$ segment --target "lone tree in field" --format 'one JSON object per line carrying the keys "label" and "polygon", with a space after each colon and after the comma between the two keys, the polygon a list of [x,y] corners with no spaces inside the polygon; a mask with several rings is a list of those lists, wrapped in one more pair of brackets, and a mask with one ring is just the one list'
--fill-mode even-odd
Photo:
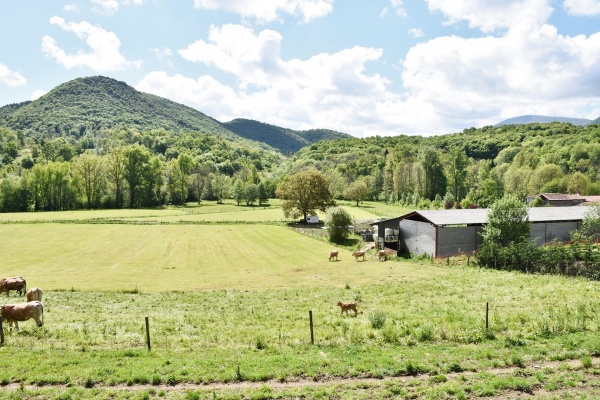
{"label": "lone tree in field", "polygon": [[329,217],[326,223],[328,230],[329,240],[334,243],[342,243],[348,236],[350,232],[348,228],[352,223],[352,219],[349,213],[344,210],[337,207],[332,209],[329,213]]}
{"label": "lone tree in field", "polygon": [[360,179],[353,182],[344,192],[344,196],[348,199],[356,202],[356,207],[358,207],[360,202],[367,198],[368,194],[368,187],[364,179]]}
{"label": "lone tree in field", "polygon": [[329,182],[323,174],[317,171],[302,171],[290,176],[280,184],[276,192],[277,197],[285,200],[282,207],[284,214],[286,218],[294,219],[302,216],[305,220],[308,215],[316,214],[317,210],[324,212],[330,207],[336,206],[336,204],[329,189]]}

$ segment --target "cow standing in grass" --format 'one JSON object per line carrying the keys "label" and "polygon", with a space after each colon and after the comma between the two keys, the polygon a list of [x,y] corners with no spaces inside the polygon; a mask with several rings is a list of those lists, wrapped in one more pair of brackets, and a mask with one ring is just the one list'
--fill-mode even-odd
{"label": "cow standing in grass", "polygon": [[29,319],[34,319],[38,327],[43,326],[43,304],[38,301],[34,301],[30,302],[17,304],[6,304],[0,307],[0,314],[4,321],[8,323],[10,331],[12,331],[12,325],[14,321],[18,333],[20,329],[17,322],[21,321],[25,321]]}
{"label": "cow standing in grass", "polygon": [[43,291],[39,288],[35,287],[30,289],[26,291],[26,297],[28,302],[35,301],[41,301],[42,299]]}
{"label": "cow standing in grass", "polygon": [[358,261],[359,258],[362,257],[363,261],[366,261],[366,252],[364,251],[357,251],[352,253],[352,256],[355,257],[355,261]]}
{"label": "cow standing in grass", "polygon": [[26,281],[21,277],[14,277],[10,278],[4,278],[0,280],[0,293],[6,292],[8,298],[10,290],[14,290],[20,295],[24,295],[26,291]]}
{"label": "cow standing in grass", "polygon": [[329,257],[329,261],[332,261],[334,258],[337,262],[338,261],[338,257],[339,251],[337,250],[333,251],[331,251]]}

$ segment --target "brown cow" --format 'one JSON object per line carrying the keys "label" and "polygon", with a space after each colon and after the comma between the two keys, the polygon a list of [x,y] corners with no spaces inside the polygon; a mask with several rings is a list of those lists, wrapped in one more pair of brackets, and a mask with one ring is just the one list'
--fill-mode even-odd
{"label": "brown cow", "polygon": [[379,250],[378,253],[378,257],[379,261],[386,261],[387,259],[386,251],[384,250]]}
{"label": "brown cow", "polygon": [[345,312],[348,316],[348,311],[353,310],[356,317],[358,313],[357,308],[357,304],[355,303],[344,303],[340,301],[339,300],[337,304],[341,309],[341,313],[339,314],[343,314]]}
{"label": "brown cow", "polygon": [[355,257],[355,261],[358,261],[358,258],[361,257],[363,258],[363,261],[366,261],[366,252],[364,251],[357,251],[352,253],[352,256]]}
{"label": "brown cow", "polygon": [[29,289],[26,293],[26,297],[28,302],[35,301],[41,301],[42,299],[43,292],[40,288],[36,287]]}
{"label": "brown cow", "polygon": [[339,251],[337,250],[333,251],[331,251],[329,257],[329,261],[331,261],[335,258],[336,261],[338,261],[338,257]]}
{"label": "brown cow", "polygon": [[30,302],[17,304],[6,304],[0,307],[0,314],[5,322],[9,324],[10,331],[12,331],[12,325],[14,321],[18,333],[20,329],[17,322],[21,321],[25,321],[32,318],[36,321],[38,327],[43,326],[43,304],[38,301],[34,301]]}
{"label": "brown cow", "polygon": [[0,293],[6,292],[8,298],[10,290],[14,290],[20,295],[24,295],[26,291],[26,281],[21,277],[14,277],[10,278],[4,278],[0,280]]}

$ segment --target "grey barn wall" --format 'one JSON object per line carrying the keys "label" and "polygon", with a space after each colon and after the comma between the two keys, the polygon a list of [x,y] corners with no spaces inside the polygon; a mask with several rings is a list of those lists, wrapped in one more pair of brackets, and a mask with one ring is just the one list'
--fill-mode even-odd
{"label": "grey barn wall", "polygon": [[543,245],[549,243],[555,239],[558,239],[564,242],[570,241],[570,232],[578,229],[580,224],[576,221],[569,221],[565,222],[547,222],[531,223],[531,231],[530,238],[536,241],[536,245]]}
{"label": "grey barn wall", "polygon": [[454,226],[450,227],[438,227],[438,238],[437,257],[444,257],[465,254],[471,255],[482,243],[482,239],[480,234],[481,230],[481,226]]}
{"label": "grey barn wall", "polygon": [[[445,257],[463,254],[471,254],[481,246],[482,242],[481,232],[484,226],[461,226],[437,227],[430,223],[404,219],[399,222],[399,240],[400,244],[399,251],[407,251],[414,255],[426,254],[431,257]],[[574,221],[566,222],[541,222],[531,223],[531,229],[530,238],[535,241],[537,245],[543,245],[557,239],[567,243],[570,239],[570,232],[579,228],[579,222]]]}
{"label": "grey barn wall", "polygon": [[436,227],[429,223],[410,220],[401,220],[399,224],[399,233],[400,251],[407,251],[413,254],[426,254],[431,257],[435,257],[436,231]]}

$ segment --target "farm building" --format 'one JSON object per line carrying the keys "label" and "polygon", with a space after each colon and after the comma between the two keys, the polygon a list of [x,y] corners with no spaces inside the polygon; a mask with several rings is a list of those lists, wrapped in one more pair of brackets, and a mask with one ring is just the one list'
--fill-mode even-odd
{"label": "farm building", "polygon": [[[471,254],[478,249],[482,242],[481,234],[483,226],[487,223],[487,215],[490,209],[455,209],[451,210],[418,210],[396,218],[375,222],[371,224],[376,232],[374,237],[379,247],[395,248],[399,253],[408,252],[415,255],[426,254],[435,258],[451,256],[462,254]],[[528,218],[531,225],[531,239],[536,241],[538,245],[543,245],[554,240],[569,241],[571,231],[578,229],[583,218],[590,207],[580,206],[578,207],[541,207],[528,209]],[[395,246],[390,246],[389,241],[397,239]],[[380,236],[381,231],[386,234]],[[387,236],[390,231],[393,235]]]}
{"label": "farm building", "polygon": [[543,205],[552,206],[556,206],[560,207],[571,206],[579,205],[585,203],[591,203],[596,202],[600,203],[600,196],[595,196],[575,194],[549,193],[543,193],[533,196],[529,196],[527,199],[527,204],[531,204],[534,200],[539,199]]}

